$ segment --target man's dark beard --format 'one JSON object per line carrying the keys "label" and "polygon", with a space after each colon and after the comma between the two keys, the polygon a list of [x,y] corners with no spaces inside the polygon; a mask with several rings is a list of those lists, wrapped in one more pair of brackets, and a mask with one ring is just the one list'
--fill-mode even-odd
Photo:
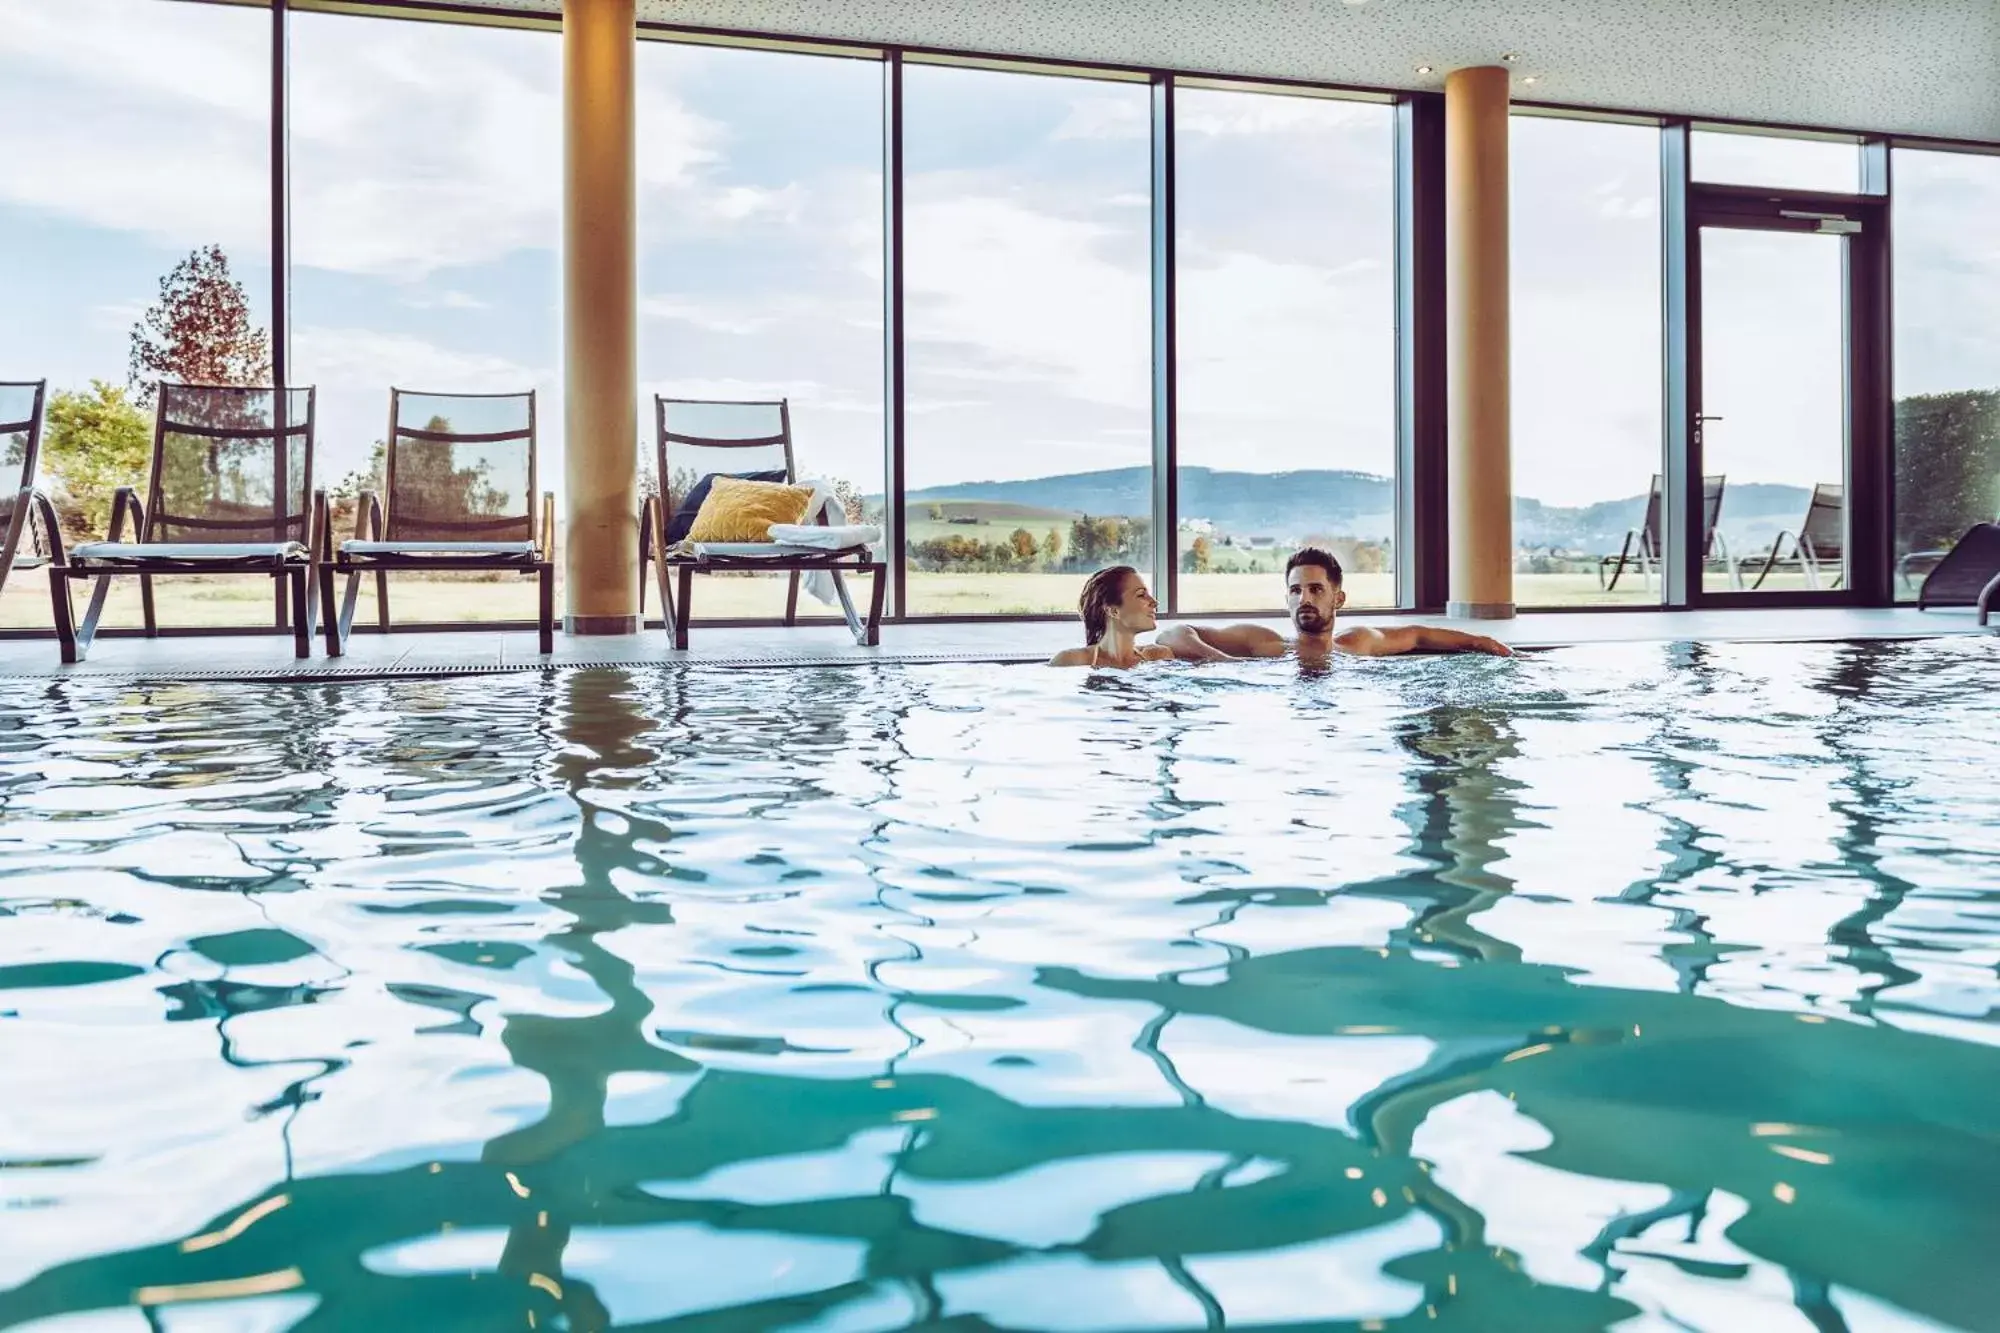
{"label": "man's dark beard", "polygon": [[1325,630],[1329,623],[1329,617],[1312,607],[1302,606],[1293,613],[1293,620],[1296,628],[1305,633],[1317,633]]}

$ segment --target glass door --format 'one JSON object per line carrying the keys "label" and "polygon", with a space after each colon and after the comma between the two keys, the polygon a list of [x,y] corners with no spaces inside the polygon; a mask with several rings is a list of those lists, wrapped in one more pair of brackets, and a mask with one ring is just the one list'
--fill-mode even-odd
{"label": "glass door", "polygon": [[1701,589],[1704,594],[1833,592],[1847,587],[1847,521],[1845,495],[1849,430],[1847,248],[1855,222],[1842,218],[1784,219],[1811,228],[1703,224],[1699,231],[1700,324],[1698,409],[1693,420],[1701,466]]}
{"label": "glass door", "polygon": [[1855,555],[1875,537],[1869,520],[1879,487],[1869,479],[1856,507],[1855,478],[1873,478],[1885,433],[1886,374],[1880,372],[1882,223],[1881,196],[1843,196],[1700,184],[1692,189],[1689,263],[1688,446],[1677,522],[1691,602],[1866,600],[1875,590],[1856,587],[1856,569],[1873,570]]}

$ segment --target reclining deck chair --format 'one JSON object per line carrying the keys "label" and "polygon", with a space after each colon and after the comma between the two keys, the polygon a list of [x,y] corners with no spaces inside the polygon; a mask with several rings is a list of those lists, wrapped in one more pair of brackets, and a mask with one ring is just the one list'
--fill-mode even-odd
{"label": "reclining deck chair", "polygon": [[2000,523],[1974,524],[1928,574],[1919,592],[1918,607],[1922,610],[1937,606],[1974,606],[1981,626],[1987,625],[1993,608],[2000,605]]}
{"label": "reclining deck chair", "polygon": [[[311,566],[308,504],[313,463],[315,394],[310,386],[279,391],[266,387],[208,386],[161,382],[157,387],[155,432],[144,504],[131,486],[115,492],[107,541],[76,544],[65,556],[59,534],[52,531],[50,572],[56,627],[64,663],[78,663],[92,646],[112,577],[140,577],[144,630],[150,638],[158,633],[152,586],[156,576],[227,573],[260,574],[277,580],[277,628],[291,628],[297,658],[310,656],[315,610],[308,588]],[[70,580],[96,581],[83,623],[75,624],[68,586]]]}
{"label": "reclining deck chair", "polygon": [[[1789,530],[1780,532],[1765,555],[1750,588],[1758,589],[1775,567],[1783,565],[1803,570],[1809,589],[1820,589],[1822,575],[1830,568],[1832,577],[1828,587],[1838,587],[1844,575],[1844,489],[1840,484],[1815,484],[1805,517],[1796,533]],[[1760,557],[1748,556],[1743,561],[1745,567],[1759,563]],[[1788,538],[1791,542],[1791,552],[1786,554],[1784,548]]]}
{"label": "reclining deck chair", "polygon": [[[378,628],[386,634],[391,626],[387,576],[393,571],[513,572],[539,580],[539,652],[553,652],[554,496],[547,492],[537,507],[536,393],[439,395],[392,389],[389,433],[385,445],[384,497],[368,491],[357,497],[355,537],[336,543],[331,531],[331,509],[324,492],[314,498],[321,544],[317,562],[327,655],[341,656],[352,628],[361,575],[372,571],[376,579]],[[348,579],[343,601],[335,610],[335,579],[344,574]]]}
{"label": "reclining deck chair", "polygon": [[[1619,554],[1600,557],[1599,572],[1601,586],[1605,592],[1614,591],[1620,577],[1628,565],[1636,564],[1648,586],[1661,560],[1662,477],[1656,473],[1652,478],[1641,528],[1627,530]],[[1720,474],[1703,477],[1703,566],[1719,562],[1729,566],[1726,542],[1717,528],[1727,479]]]}
{"label": "reclining deck chair", "polygon": [[42,415],[46,381],[0,384],[0,592],[4,589],[11,570],[37,568],[49,562],[49,537],[55,518],[53,509],[36,489],[36,472],[42,429]]}
{"label": "reclining deck chair", "polygon": [[[795,625],[801,575],[820,572],[829,574],[850,632],[863,647],[877,644],[886,580],[886,565],[873,557],[866,543],[837,548],[815,548],[777,543],[743,543],[691,552],[680,549],[714,477],[727,476],[797,485],[787,400],[757,402],[684,400],[655,396],[659,493],[642,504],[640,543],[642,614],[646,563],[655,563],[663,612],[677,650],[687,647],[694,573],[760,571],[790,574],[784,624]],[[865,623],[857,615],[842,573],[873,573],[870,610]],[[669,585],[672,572],[678,572],[678,597]],[[823,516],[806,515],[805,524],[823,523]]]}

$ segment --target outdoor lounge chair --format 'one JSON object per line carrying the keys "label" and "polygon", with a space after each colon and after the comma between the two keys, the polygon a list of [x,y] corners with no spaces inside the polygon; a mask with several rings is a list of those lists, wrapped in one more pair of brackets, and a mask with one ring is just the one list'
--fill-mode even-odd
{"label": "outdoor lounge chair", "polygon": [[[1830,587],[1838,587],[1844,575],[1843,561],[1845,533],[1843,487],[1837,484],[1815,484],[1804,521],[1796,532],[1781,531],[1764,557],[1745,557],[1743,567],[1758,566],[1751,590],[1759,589],[1775,567],[1796,567],[1804,573],[1808,588],[1821,589],[1823,576],[1831,570]],[[1784,549],[1788,538],[1792,544],[1788,555]]]}
{"label": "outdoor lounge chair", "polygon": [[[1637,565],[1648,587],[1661,558],[1662,477],[1656,474],[1652,477],[1648,499],[1641,527],[1627,530],[1619,554],[1601,557],[1599,569],[1600,584],[1605,592],[1613,591],[1628,565]],[[1733,566],[1729,560],[1726,541],[1719,530],[1718,525],[1726,483],[1726,476],[1717,474],[1703,477],[1703,557],[1705,566],[1719,563],[1730,570],[1735,583]]]}
{"label": "outdoor lounge chair", "polygon": [[[539,579],[539,652],[553,651],[554,577],[554,496],[542,493],[537,507],[536,393],[489,395],[419,393],[392,388],[383,495],[368,490],[357,497],[355,536],[337,543],[331,532],[331,506],[323,492],[314,501],[321,546],[316,560],[327,655],[341,656],[352,628],[361,576],[372,572],[376,579],[378,628],[390,630],[389,572],[512,572]],[[340,607],[335,608],[335,579],[343,574],[348,581]]]}
{"label": "outdoor lounge chair", "polygon": [[[311,566],[308,505],[313,461],[315,394],[311,387],[284,390],[282,428],[279,392],[267,387],[205,386],[160,382],[156,392],[156,421],[145,503],[130,486],[115,492],[107,541],[77,544],[65,554],[59,531],[51,531],[51,581],[56,627],[64,663],[80,662],[94,640],[112,577],[140,577],[144,630],[149,637],[158,634],[152,579],[169,575],[234,573],[263,575],[276,580],[277,628],[291,628],[297,658],[310,656],[315,607],[308,591]],[[75,623],[68,585],[71,580],[95,580],[83,623]]]}
{"label": "outdoor lounge chair", "polygon": [[35,489],[46,381],[19,383],[0,383],[0,591],[4,589],[11,570],[37,568],[49,562],[48,532],[53,528],[54,511]]}
{"label": "outdoor lounge chair", "polygon": [[[640,545],[642,613],[646,564],[655,564],[664,616],[676,649],[687,649],[693,576],[697,573],[758,571],[790,574],[784,624],[795,625],[801,575],[829,574],[849,629],[863,647],[877,644],[886,580],[885,563],[874,559],[867,544],[824,550],[777,543],[750,543],[686,550],[683,542],[711,478],[720,475],[794,484],[798,481],[790,431],[788,401],[742,402],[683,400],[656,396],[657,469],[662,491],[642,504]],[[865,624],[857,614],[842,573],[873,573],[871,603]],[[805,517],[806,524],[824,524],[824,513]],[[669,582],[678,574],[678,597]]]}
{"label": "outdoor lounge chair", "polygon": [[[1919,592],[1918,605],[1920,610],[1941,606],[1974,606],[1981,626],[1987,625],[1994,606],[2000,606],[2000,523],[1988,522],[1972,526],[1927,575]],[[1925,552],[1915,554],[1928,556],[1940,553]]]}

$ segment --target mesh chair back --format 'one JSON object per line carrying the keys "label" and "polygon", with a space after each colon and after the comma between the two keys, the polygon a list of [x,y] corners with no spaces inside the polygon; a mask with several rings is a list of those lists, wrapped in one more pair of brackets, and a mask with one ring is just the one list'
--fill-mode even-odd
{"label": "mesh chair back", "polygon": [[14,521],[27,522],[27,513],[15,513],[18,497],[35,479],[41,432],[45,382],[0,383],[0,553],[7,549]]}
{"label": "mesh chair back", "polygon": [[708,475],[782,471],[787,482],[797,481],[789,424],[788,401],[710,401],[655,398],[661,493],[667,497],[667,513],[671,515],[695,484]]}
{"label": "mesh chair back", "polygon": [[1704,559],[1710,558],[1713,553],[1726,485],[1726,476],[1722,474],[1704,475],[1702,500],[1703,523],[1702,550]]}
{"label": "mesh chair back", "polygon": [[311,387],[285,390],[282,435],[277,422],[279,392],[270,388],[160,383],[158,390],[153,462],[144,541],[250,542],[305,541],[312,480],[315,394]]}
{"label": "mesh chair back", "polygon": [[1662,495],[1662,477],[1655,473],[1651,479],[1650,488],[1641,529],[1648,540],[1650,550],[1656,553],[1662,550],[1661,541]]}
{"label": "mesh chair back", "polygon": [[499,395],[444,395],[391,389],[391,423],[385,459],[385,539],[392,541],[531,541],[537,539],[536,493],[537,489],[536,406],[534,391]]}
{"label": "mesh chair back", "polygon": [[1800,534],[1816,560],[1822,563],[1838,562],[1844,553],[1844,487],[1838,484],[1816,484]]}

